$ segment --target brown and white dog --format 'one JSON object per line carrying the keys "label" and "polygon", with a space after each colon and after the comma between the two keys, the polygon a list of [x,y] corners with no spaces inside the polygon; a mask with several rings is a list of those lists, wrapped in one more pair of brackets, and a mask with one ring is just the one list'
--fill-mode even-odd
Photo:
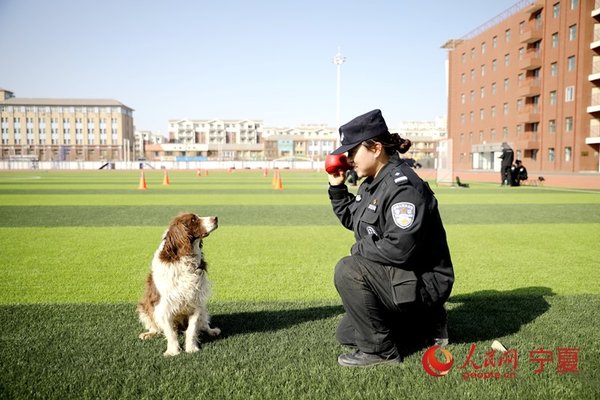
{"label": "brown and white dog", "polygon": [[203,239],[218,227],[218,220],[216,216],[202,217],[192,213],[184,213],[175,217],[164,234],[152,261],[152,269],[146,281],[145,293],[137,308],[140,320],[148,331],[139,335],[140,339],[145,340],[163,332],[167,339],[167,349],[163,355],[170,356],[179,354],[180,350],[177,333],[179,328],[185,328],[185,352],[195,352],[199,350],[197,335],[202,330],[213,336],[220,335],[220,329],[210,327],[207,306],[210,290],[207,274],[207,265],[202,252]]}

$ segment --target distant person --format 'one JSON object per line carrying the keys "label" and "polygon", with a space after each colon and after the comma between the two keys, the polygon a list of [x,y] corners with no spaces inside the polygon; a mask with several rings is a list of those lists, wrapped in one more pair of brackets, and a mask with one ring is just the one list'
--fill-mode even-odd
{"label": "distant person", "polygon": [[501,185],[510,185],[511,181],[511,168],[513,164],[514,158],[514,153],[512,148],[504,141],[502,144],[502,155],[498,158],[502,159],[501,166]]}
{"label": "distant person", "polygon": [[[444,305],[450,294],[455,279],[447,241],[436,198],[430,188],[400,156],[410,148],[412,142],[389,132],[380,110],[374,110],[356,118],[340,127],[341,146],[331,154],[348,153],[349,163],[363,180],[355,196],[344,183],[345,175],[342,169],[329,175],[329,196],[334,212],[344,227],[354,232],[355,242],[348,256],[342,258],[335,267],[334,280],[346,313],[338,325],[336,336],[339,343],[355,350],[337,357],[340,366],[355,367],[400,362],[405,335],[418,333],[422,344],[446,344],[448,340],[447,317]],[[415,321],[407,316],[418,316]]]}
{"label": "distant person", "polygon": [[346,172],[347,181],[350,185],[354,186],[357,186],[359,178],[355,170],[353,169],[351,169]]}
{"label": "distant person", "polygon": [[517,159],[515,163],[511,169],[511,186],[520,186],[521,182],[528,179],[528,175],[526,167],[522,163],[522,161]]}

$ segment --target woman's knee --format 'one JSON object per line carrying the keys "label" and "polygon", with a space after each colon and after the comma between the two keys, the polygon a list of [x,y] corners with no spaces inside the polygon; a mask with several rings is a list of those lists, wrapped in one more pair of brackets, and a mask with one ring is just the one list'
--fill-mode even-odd
{"label": "woman's knee", "polygon": [[334,281],[337,288],[340,285],[345,285],[350,280],[356,280],[357,276],[359,275],[357,271],[357,264],[355,258],[352,256],[347,256],[338,261],[336,265],[334,273]]}

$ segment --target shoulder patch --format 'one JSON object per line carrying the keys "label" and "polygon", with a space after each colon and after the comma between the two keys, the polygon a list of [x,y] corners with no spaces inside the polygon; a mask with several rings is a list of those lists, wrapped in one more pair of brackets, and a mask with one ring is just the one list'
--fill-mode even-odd
{"label": "shoulder patch", "polygon": [[393,170],[391,174],[393,178],[395,184],[400,185],[406,184],[409,180],[408,179],[401,170],[400,168],[397,168]]}
{"label": "shoulder patch", "polygon": [[415,205],[409,202],[400,202],[392,205],[391,209],[392,215],[394,222],[399,228],[403,229],[407,229],[413,224],[415,217],[415,213],[416,209]]}
{"label": "shoulder patch", "polygon": [[398,184],[396,185],[401,185],[406,183],[408,182],[408,178],[405,176],[394,177],[394,183]]}

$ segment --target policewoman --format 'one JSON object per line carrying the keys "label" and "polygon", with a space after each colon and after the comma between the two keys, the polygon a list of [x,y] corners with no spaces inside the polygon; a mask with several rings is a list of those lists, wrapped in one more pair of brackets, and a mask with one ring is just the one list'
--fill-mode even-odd
{"label": "policewoman", "polygon": [[338,363],[343,366],[367,366],[385,363],[399,363],[402,359],[400,339],[418,331],[430,343],[447,344],[447,319],[444,304],[449,297],[454,280],[453,268],[445,232],[433,192],[399,156],[410,148],[410,141],[390,133],[380,110],[373,110],[350,121],[339,128],[341,144],[332,154],[348,153],[348,160],[360,178],[364,178],[356,195],[350,193],[344,183],[345,175],[342,169],[329,175],[329,196],[335,213],[344,227],[353,231],[356,242],[351,246],[351,254],[341,259],[335,267],[334,281],[346,312],[337,328],[336,337],[340,344],[350,347],[355,351],[338,356]]}

